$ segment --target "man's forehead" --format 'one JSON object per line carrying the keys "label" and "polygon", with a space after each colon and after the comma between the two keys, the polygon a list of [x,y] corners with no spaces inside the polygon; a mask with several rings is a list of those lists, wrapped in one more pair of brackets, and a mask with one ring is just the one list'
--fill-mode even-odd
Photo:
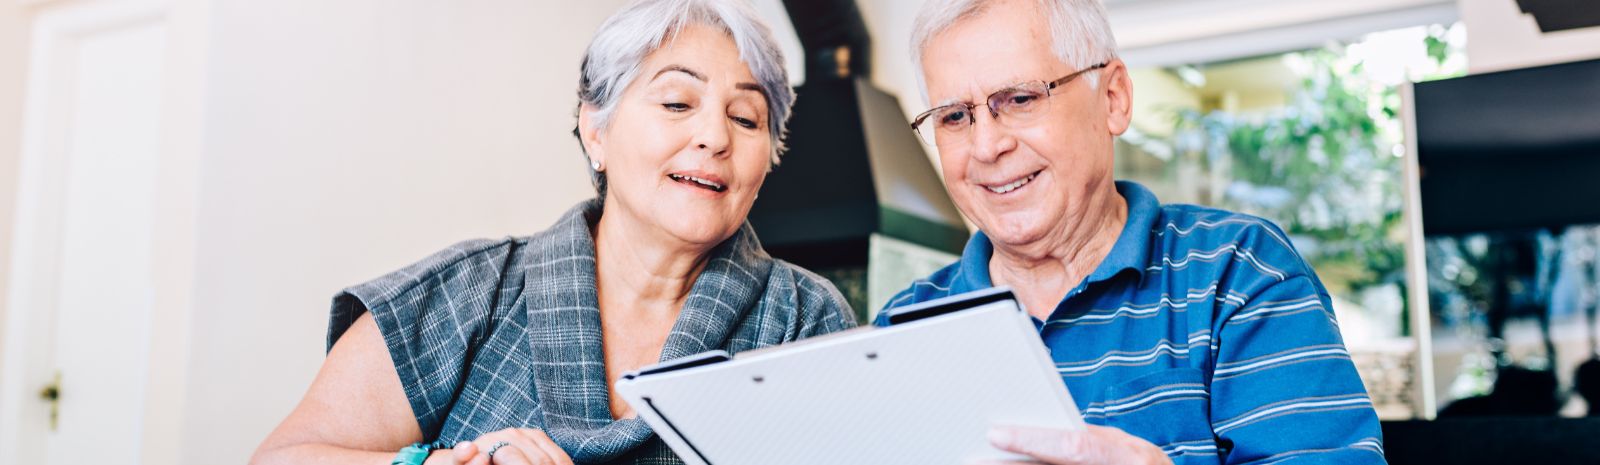
{"label": "man's forehead", "polygon": [[969,42],[952,41],[931,43],[922,58],[922,70],[930,99],[937,101],[959,97],[979,98],[993,92],[1025,81],[1054,79],[1054,76],[1045,76],[1053,70],[1064,66],[1050,47],[1047,38],[1036,38],[1001,44],[991,45]]}
{"label": "man's forehead", "polygon": [[1053,69],[1062,67],[1058,59],[1051,55],[1044,58],[1024,61],[997,59],[979,61],[978,64],[962,63],[943,64],[932,61],[924,62],[925,80],[929,99],[937,106],[983,99],[995,92],[1029,81],[1051,80],[1057,76],[1048,76]]}

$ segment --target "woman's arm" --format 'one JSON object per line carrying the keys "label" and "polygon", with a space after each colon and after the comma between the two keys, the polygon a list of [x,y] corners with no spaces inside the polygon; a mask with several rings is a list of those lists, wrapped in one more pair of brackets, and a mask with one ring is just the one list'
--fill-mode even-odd
{"label": "woman's arm", "polygon": [[[372,315],[363,313],[336,342],[306,395],[285,421],[260,445],[251,460],[252,465],[302,464],[343,465],[389,465],[403,447],[423,440],[423,434],[405,394],[384,340]],[[571,459],[542,432],[533,429],[509,428],[485,434],[454,449],[435,450],[427,460],[426,465],[571,465]],[[508,444],[491,459],[487,452],[497,442]]]}
{"label": "woman's arm", "polygon": [[[387,347],[371,314],[363,314],[335,344],[302,401],[259,447],[250,461],[255,465],[292,464],[356,464],[387,465],[403,447],[423,439],[422,433],[405,394]],[[427,463],[452,463],[447,450],[433,453]]]}

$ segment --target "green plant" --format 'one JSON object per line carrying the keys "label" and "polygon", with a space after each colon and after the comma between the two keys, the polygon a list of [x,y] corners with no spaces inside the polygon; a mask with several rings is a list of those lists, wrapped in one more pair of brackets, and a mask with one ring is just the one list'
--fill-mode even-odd
{"label": "green plant", "polygon": [[1298,61],[1304,72],[1298,90],[1283,108],[1262,114],[1241,115],[1220,111],[1181,110],[1176,113],[1174,146],[1181,162],[1197,163],[1215,179],[1208,199],[1212,204],[1277,220],[1294,239],[1304,255],[1332,285],[1352,292],[1376,284],[1399,282],[1404,263],[1401,245],[1394,239],[1400,220],[1399,159],[1395,150],[1398,139],[1385,125],[1394,121],[1399,100],[1393,87],[1375,85],[1365,79],[1361,61],[1346,60],[1337,48],[1294,53],[1285,59]]}

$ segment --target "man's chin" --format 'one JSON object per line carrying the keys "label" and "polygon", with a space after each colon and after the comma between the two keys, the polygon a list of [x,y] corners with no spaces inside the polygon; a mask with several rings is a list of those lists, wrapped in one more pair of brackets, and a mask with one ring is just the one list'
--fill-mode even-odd
{"label": "man's chin", "polygon": [[997,246],[1017,247],[1027,247],[1035,244],[1048,236],[1048,228],[1040,218],[1036,216],[1030,215],[1024,218],[1010,218],[1002,217],[986,226],[979,226],[985,235]]}

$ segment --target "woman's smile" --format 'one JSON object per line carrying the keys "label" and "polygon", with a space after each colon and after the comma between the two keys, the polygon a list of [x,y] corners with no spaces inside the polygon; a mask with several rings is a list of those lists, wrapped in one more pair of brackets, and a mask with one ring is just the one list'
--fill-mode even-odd
{"label": "woman's smile", "polygon": [[671,172],[666,176],[677,184],[711,195],[719,195],[727,191],[727,184],[722,177],[717,175],[698,171]]}

